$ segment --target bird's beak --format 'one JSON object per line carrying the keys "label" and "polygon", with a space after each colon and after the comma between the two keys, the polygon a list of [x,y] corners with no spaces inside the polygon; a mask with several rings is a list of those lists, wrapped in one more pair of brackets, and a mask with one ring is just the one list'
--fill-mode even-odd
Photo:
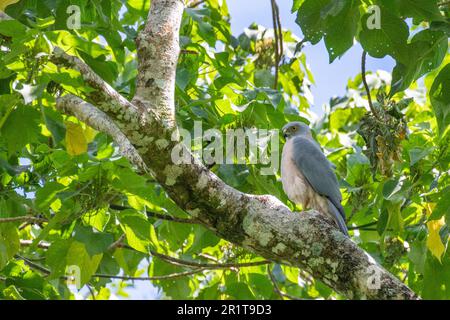
{"label": "bird's beak", "polygon": [[285,140],[287,137],[287,136],[286,132],[283,131],[282,134]]}

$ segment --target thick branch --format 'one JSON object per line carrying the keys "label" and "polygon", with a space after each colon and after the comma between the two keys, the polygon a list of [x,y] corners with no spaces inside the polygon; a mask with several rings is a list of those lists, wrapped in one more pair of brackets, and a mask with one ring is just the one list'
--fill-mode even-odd
{"label": "thick branch", "polygon": [[[51,58],[52,62],[59,66],[73,69],[79,71],[86,84],[94,91],[87,93],[87,99],[97,107],[108,115],[113,122],[125,133],[129,134],[132,130],[139,131],[142,126],[146,124],[146,119],[142,117],[143,113],[140,113],[136,106],[131,103],[94,72],[86,63],[77,57],[67,54],[60,48],[56,47]],[[145,142],[140,139],[136,139],[138,146]]]}
{"label": "thick branch", "polygon": [[103,112],[96,108],[92,105],[73,95],[69,94],[57,99],[57,108],[63,112],[74,116],[87,124],[97,130],[106,133],[111,136],[118,146],[121,153],[124,156],[141,171],[147,172],[147,167],[139,154],[127,138],[113,121]]}
{"label": "thick branch", "polygon": [[175,104],[174,100],[175,92],[175,79],[176,69],[179,52],[179,30],[183,9],[183,4],[181,0],[156,0],[152,1],[150,10],[145,28],[139,35],[137,39],[137,43],[139,63],[139,71],[137,79],[137,86],[136,95],[133,101],[135,104],[140,105],[149,110],[157,110],[161,121],[166,127],[173,127],[175,123]]}

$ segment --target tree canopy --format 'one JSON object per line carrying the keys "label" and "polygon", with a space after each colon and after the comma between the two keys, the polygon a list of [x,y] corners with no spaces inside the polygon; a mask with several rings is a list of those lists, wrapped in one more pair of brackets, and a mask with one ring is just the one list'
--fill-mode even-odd
{"label": "tree canopy", "polygon": [[[87,298],[107,299],[112,295],[127,297],[127,287],[138,281],[149,281],[160,290],[161,298],[186,299],[342,299],[353,296],[317,276],[320,272],[266,259],[261,250],[252,251],[236,236],[227,236],[229,228],[206,221],[215,217],[197,216],[190,203],[201,204],[207,201],[181,188],[167,177],[181,169],[169,166],[170,172],[146,170],[158,151],[145,149],[148,136],[139,136],[126,125],[100,130],[87,124],[98,115],[92,111],[85,119],[63,107],[82,99],[85,112],[93,104],[119,122],[135,115],[116,112],[115,105],[104,108],[107,93],[114,97],[117,105],[139,107],[159,89],[172,84],[148,77],[152,70],[165,74],[166,55],[140,45],[149,33],[145,26],[151,4],[149,0],[22,0],[0,2],[0,45],[0,299],[71,299],[81,287]],[[231,33],[229,12],[225,0],[207,0],[186,2],[179,29],[179,53],[174,81],[176,125],[194,133],[196,121],[201,121],[203,131],[244,128],[279,129],[289,121],[304,121],[312,127],[329,160],[335,165],[352,240],[401,282],[425,299],[450,299],[450,253],[447,249],[450,232],[450,107],[449,2],[434,0],[294,0],[291,7],[304,39],[283,28],[276,2],[272,0],[273,26],[252,25],[236,36]],[[302,49],[304,45],[315,45],[324,39],[331,64],[358,42],[362,47],[361,72],[341,85],[348,92],[343,97],[332,97],[319,121],[312,122],[310,107],[314,78]],[[251,164],[249,153],[244,164],[210,163],[207,168],[232,188],[248,194],[275,196],[293,211],[301,211],[283,193],[278,174],[261,175],[262,164]],[[381,58],[391,56],[397,64],[392,71],[365,72],[366,59]],[[161,59],[161,66],[145,66],[144,54]],[[144,132],[156,136],[157,130],[140,117]],[[129,161],[134,151],[141,155],[144,163]],[[268,141],[258,141],[260,149],[270,149]],[[204,147],[193,141],[193,150]],[[118,143],[117,135],[128,143]],[[141,88],[149,88],[145,96]]]}

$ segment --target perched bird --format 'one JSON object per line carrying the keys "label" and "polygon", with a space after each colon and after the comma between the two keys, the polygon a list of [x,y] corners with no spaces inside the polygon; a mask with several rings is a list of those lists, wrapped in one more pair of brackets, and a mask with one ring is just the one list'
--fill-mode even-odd
{"label": "perched bird", "polygon": [[314,209],[331,217],[341,231],[348,236],[348,232],[345,221],[345,213],[341,203],[342,197],[334,170],[333,164],[326,158],[317,142],[312,137],[310,128],[305,124],[301,122],[291,122],[283,127],[282,132],[286,140],[282,153],[281,168],[281,177],[283,188],[289,199],[296,204],[301,204],[304,209]]}

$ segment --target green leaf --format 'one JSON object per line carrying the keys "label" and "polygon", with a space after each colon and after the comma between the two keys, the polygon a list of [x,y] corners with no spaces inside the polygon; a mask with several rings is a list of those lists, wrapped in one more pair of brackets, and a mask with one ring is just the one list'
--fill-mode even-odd
{"label": "green leaf", "polygon": [[435,148],[434,147],[426,148],[414,147],[408,151],[410,159],[410,165],[412,166],[414,165],[421,160],[426,157],[433,152]]}
{"label": "green leaf", "polygon": [[353,46],[355,36],[358,26],[360,15],[358,5],[358,1],[351,1],[340,0],[332,2],[334,10],[327,13],[326,18],[325,37],[324,35],[325,42],[330,58],[330,63],[334,61],[337,57],[341,57],[347,50]]}
{"label": "green leaf", "polygon": [[274,77],[271,71],[269,70],[263,69],[259,69],[255,71],[254,78],[255,85],[258,87],[266,87],[268,88],[273,87],[274,81]]}
{"label": "green leaf", "polygon": [[67,240],[58,240],[52,243],[46,253],[46,264],[50,267],[51,273],[50,278],[55,279],[65,275],[66,271],[66,265],[67,267],[66,259],[68,252],[72,242],[72,238]]}
{"label": "green leaf", "polygon": [[148,248],[150,244],[151,240],[152,227],[145,216],[136,212],[132,210],[125,210],[120,213],[117,216],[120,222],[121,227],[126,236],[128,244],[133,248],[139,251],[144,253],[148,253]]}
{"label": "green leaf", "polygon": [[450,123],[450,64],[447,64],[440,72],[434,81],[429,94],[432,106],[438,123],[439,131],[441,135],[445,132],[447,128]]}
{"label": "green leaf", "polygon": [[330,63],[334,61],[337,57],[341,57],[353,44],[358,26],[360,16],[359,7],[359,1],[351,1],[339,0],[335,1],[323,0],[307,0],[299,7],[296,22],[301,27],[306,40],[310,41],[313,45],[317,43],[324,37],[326,46],[330,57]]}
{"label": "green leaf", "polygon": [[1,132],[7,143],[9,155],[20,150],[28,144],[36,142],[38,140],[40,133],[39,123],[40,117],[40,112],[29,106],[20,105],[12,111],[1,130]]}
{"label": "green leaf", "polygon": [[[66,261],[67,267],[75,267],[74,269],[80,271],[79,278],[74,280],[79,282],[80,288],[90,281],[92,275],[96,272],[99,265],[104,254],[100,253],[92,255],[89,252],[89,245],[76,241],[72,241],[69,248],[67,252]],[[74,276],[77,277],[77,275]]]}
{"label": "green leaf", "polygon": [[1,21],[0,22],[0,34],[10,37],[17,37],[22,36],[24,35],[26,31],[26,27],[22,24],[16,20],[3,20]]}
{"label": "green leaf", "polygon": [[252,300],[256,299],[254,295],[251,291],[248,285],[248,284],[241,282],[233,282],[231,283],[227,283],[225,293],[231,296],[232,298],[240,300]]}
{"label": "green leaf", "polygon": [[[362,28],[359,34],[359,39],[362,46],[372,57],[378,58],[382,58],[389,55],[397,59],[404,53],[407,45],[407,40],[409,36],[409,29],[407,24],[399,17],[382,8],[381,13],[381,24],[380,29],[375,28],[370,30],[367,23],[362,23]],[[369,13],[362,17],[362,21],[368,21],[370,15]]]}
{"label": "green leaf", "polygon": [[404,14],[405,16],[414,18],[419,20],[436,21],[440,21],[445,19],[443,15],[440,12],[438,5],[439,0],[399,0],[399,4],[400,12]]}
{"label": "green leaf", "polygon": [[411,43],[406,46],[398,59],[397,64],[393,71],[392,87],[390,95],[397,93],[406,89],[416,80],[422,76],[440,66],[447,52],[448,46],[448,37],[443,31],[434,31],[427,29],[416,34],[411,41]]}
{"label": "green leaf", "polygon": [[10,259],[12,259],[17,252],[19,251],[20,247],[20,243],[18,231],[14,224],[10,223],[0,224],[0,270],[4,268]]}
{"label": "green leaf", "polygon": [[90,256],[94,256],[98,254],[102,254],[107,251],[110,245],[114,242],[114,238],[111,234],[105,233],[93,232],[92,228],[80,226],[77,226],[74,231],[73,236],[72,234],[73,239],[81,243],[85,243],[86,249]]}
{"label": "green leaf", "polygon": [[53,201],[56,199],[57,194],[67,189],[67,187],[59,183],[55,182],[49,182],[44,185],[44,187],[38,189],[36,193],[36,197],[35,202],[37,207],[41,210],[48,210]]}
{"label": "green leaf", "polygon": [[313,44],[317,44],[322,38],[324,33],[323,29],[324,21],[321,15],[322,10],[331,0],[305,0],[301,5],[298,10],[296,22],[301,28],[306,40],[310,41]]}

